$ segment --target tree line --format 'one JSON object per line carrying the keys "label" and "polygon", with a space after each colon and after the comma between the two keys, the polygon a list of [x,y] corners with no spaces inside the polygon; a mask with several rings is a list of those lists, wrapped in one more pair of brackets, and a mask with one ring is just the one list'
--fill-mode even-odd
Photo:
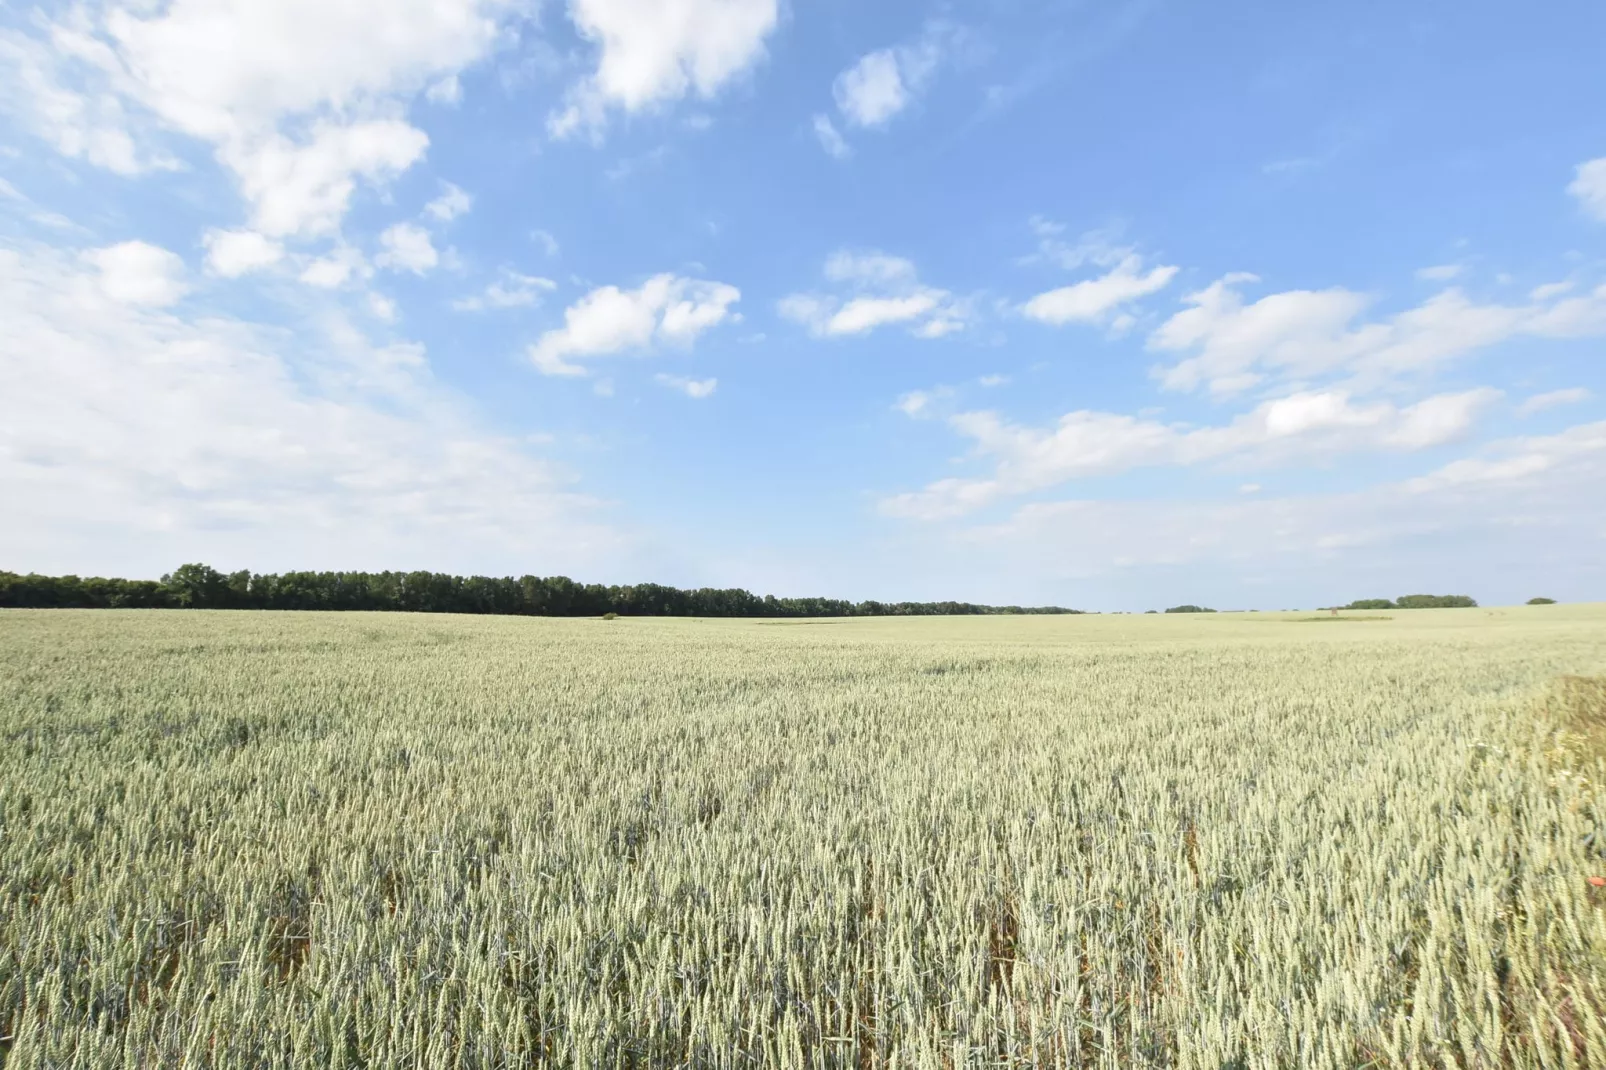
{"label": "tree line", "polygon": [[1475,608],[1478,604],[1475,599],[1465,595],[1444,595],[1417,594],[1401,596],[1393,600],[1385,599],[1361,599],[1344,606],[1335,608],[1353,610],[1376,609],[1463,608]]}
{"label": "tree line", "polygon": [[0,572],[0,608],[186,608],[287,610],[348,610],[558,616],[799,617],[1030,614],[1065,614],[1082,612],[1060,607],[987,606],[961,602],[890,602],[758,596],[742,589],[682,589],[650,583],[621,586],[579,583],[565,576],[465,577],[433,572],[293,572],[260,575],[246,570],[225,574],[203,564],[187,564],[156,581]]}

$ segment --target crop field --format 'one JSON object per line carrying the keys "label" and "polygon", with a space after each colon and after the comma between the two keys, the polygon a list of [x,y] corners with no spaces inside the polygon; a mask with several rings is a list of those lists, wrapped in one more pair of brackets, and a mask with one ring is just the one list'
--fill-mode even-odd
{"label": "crop field", "polygon": [[870,619],[783,622],[146,611],[0,612],[0,1065],[22,1067],[1180,1067],[1606,1067],[1606,887],[1606,796],[1587,721],[1606,718],[1606,607],[1422,610],[1340,621],[1297,614]]}

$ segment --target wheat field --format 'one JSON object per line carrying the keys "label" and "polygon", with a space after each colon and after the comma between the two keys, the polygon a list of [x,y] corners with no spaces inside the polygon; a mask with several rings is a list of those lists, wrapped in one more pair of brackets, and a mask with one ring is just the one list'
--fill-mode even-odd
{"label": "wheat field", "polygon": [[9,611],[0,623],[0,1065],[23,1067],[1287,1067],[1606,1067],[1606,892],[1587,880],[1606,871],[1604,772],[1568,728],[1603,691],[1586,679],[1606,673],[1606,606],[1422,611],[1338,621],[1295,614],[870,619],[792,622],[135,611]]}

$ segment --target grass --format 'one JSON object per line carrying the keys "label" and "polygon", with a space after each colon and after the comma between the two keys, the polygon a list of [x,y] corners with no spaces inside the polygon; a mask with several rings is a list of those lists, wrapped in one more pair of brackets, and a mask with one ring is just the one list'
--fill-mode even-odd
{"label": "grass", "polygon": [[821,629],[763,627],[764,622],[74,611],[0,613],[0,1058],[11,1067],[971,1067],[1606,1067],[1606,893],[1586,880],[1606,871],[1605,767],[1589,747],[1606,660],[1606,607],[1564,606],[1504,611],[1420,611],[1376,629],[1266,629],[1295,615],[864,619]]}

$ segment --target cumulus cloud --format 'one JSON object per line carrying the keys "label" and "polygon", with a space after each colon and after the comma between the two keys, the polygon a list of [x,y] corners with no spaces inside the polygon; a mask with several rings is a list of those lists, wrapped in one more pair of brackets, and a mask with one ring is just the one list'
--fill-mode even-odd
{"label": "cumulus cloud", "polygon": [[1588,388],[1574,387],[1545,392],[1530,396],[1518,406],[1517,411],[1520,416],[1528,416],[1551,408],[1580,403],[1591,399],[1594,395]]}
{"label": "cumulus cloud", "polygon": [[453,183],[443,182],[441,195],[427,204],[424,211],[427,216],[442,222],[448,222],[470,211],[473,203],[473,197]]}
{"label": "cumulus cloud", "polygon": [[127,293],[107,284],[109,267],[140,265],[140,280],[173,261],[144,249],[113,247],[117,252],[78,259],[52,251],[0,249],[0,396],[7,398],[8,416],[0,428],[0,499],[12,506],[0,531],[0,557],[32,568],[70,570],[86,562],[148,576],[196,557],[263,568],[421,561],[461,571],[511,569],[537,558],[576,571],[623,544],[561,472],[514,441],[480,429],[483,422],[434,382],[421,346],[374,344],[345,323],[265,327],[212,312],[189,315],[162,308],[172,291]]}
{"label": "cumulus cloud", "polygon": [[937,387],[930,390],[914,390],[901,395],[895,402],[893,408],[912,418],[922,418],[930,416],[934,407],[952,397],[953,391],[947,387]]}
{"label": "cumulus cloud", "polygon": [[848,120],[858,126],[871,127],[884,124],[909,104],[910,93],[900,72],[897,55],[889,48],[864,55],[857,63],[840,74],[833,85],[833,95],[839,109]]}
{"label": "cumulus cloud", "polygon": [[1599,220],[1606,221],[1606,156],[1577,165],[1574,180],[1568,185],[1568,191],[1579,203],[1586,213]]}
{"label": "cumulus cloud", "polygon": [[656,381],[693,399],[703,399],[711,396],[717,388],[717,379],[711,378],[700,380],[665,374],[659,374],[655,376]]}
{"label": "cumulus cloud", "polygon": [[458,311],[476,312],[535,306],[540,302],[542,295],[556,289],[556,283],[550,279],[506,270],[501,278],[489,284],[483,293],[453,301],[452,307]]}
{"label": "cumulus cloud", "polygon": [[829,257],[824,267],[825,278],[839,287],[836,293],[805,292],[788,295],[778,303],[779,314],[806,327],[816,338],[863,334],[885,325],[905,324],[916,337],[935,338],[964,328],[966,309],[950,292],[921,284],[912,261],[878,252],[840,251]]}
{"label": "cumulus cloud", "polygon": [[1368,296],[1341,288],[1286,291],[1246,302],[1239,287],[1256,279],[1253,275],[1231,274],[1183,298],[1187,306],[1149,335],[1148,346],[1154,352],[1188,354],[1175,363],[1154,370],[1165,389],[1194,390],[1202,386],[1217,395],[1231,395],[1275,378],[1297,381],[1341,373],[1364,385],[1375,385],[1400,376],[1425,373],[1463,355],[1521,335],[1564,337],[1606,333],[1606,286],[1576,297],[1554,300],[1551,294],[1523,305],[1478,304],[1454,287],[1384,320],[1356,323],[1372,302]]}
{"label": "cumulus cloud", "polygon": [[224,145],[219,151],[220,159],[234,171],[244,196],[253,207],[253,224],[269,236],[317,237],[333,234],[348,210],[359,179],[380,184],[400,174],[422,158],[428,145],[427,135],[402,120],[389,119],[349,123],[317,123],[305,141],[297,142],[276,133],[244,143]]}
{"label": "cumulus cloud", "polygon": [[422,275],[436,267],[439,262],[439,256],[427,231],[413,223],[398,223],[386,229],[380,236],[381,252],[374,258],[377,265],[399,271],[403,270]]}
{"label": "cumulus cloud", "polygon": [[207,251],[207,267],[213,274],[227,278],[234,278],[272,266],[282,260],[285,254],[282,244],[254,231],[246,230],[221,230],[213,229],[205,235],[204,241]]}
{"label": "cumulus cloud", "polygon": [[841,115],[850,125],[862,128],[877,128],[883,126],[912,103],[928,84],[952,42],[955,28],[941,23],[929,24],[920,38],[911,43],[867,53],[837,76],[832,85],[833,98]]}
{"label": "cumulus cloud", "polygon": [[427,147],[428,137],[399,117],[408,98],[486,57],[499,37],[499,19],[522,5],[514,0],[184,0],[168,5],[101,3],[75,7],[55,21],[40,21],[34,34],[11,32],[0,38],[11,110],[64,153],[125,174],[174,164],[159,145],[162,132],[176,133],[210,144],[252,208],[252,227],[272,237],[324,235],[336,229],[358,182],[380,184],[416,163]]}
{"label": "cumulus cloud", "polygon": [[597,47],[596,69],[567,93],[564,105],[549,117],[548,128],[553,137],[564,138],[583,131],[599,134],[610,108],[636,114],[692,94],[710,100],[718,91],[765,56],[764,42],[777,25],[778,0],[569,0],[569,14],[579,34]]}
{"label": "cumulus cloud", "polygon": [[530,359],[543,374],[575,376],[587,374],[585,368],[572,359],[602,356],[620,352],[649,350],[656,342],[689,347],[699,335],[735,316],[731,308],[741,297],[736,287],[723,283],[685,278],[666,273],[655,276],[633,291],[607,285],[593,290],[564,311],[565,326],[545,332],[529,350]]}
{"label": "cumulus cloud", "polygon": [[1114,475],[1140,467],[1190,465],[1229,459],[1262,464],[1283,463],[1297,456],[1330,456],[1343,451],[1370,450],[1416,451],[1453,441],[1470,431],[1479,412],[1499,397],[1499,391],[1484,389],[1437,395],[1403,408],[1386,401],[1359,403],[1342,391],[1308,391],[1264,402],[1225,425],[1192,429],[1124,414],[1081,410],[1065,414],[1052,429],[1013,425],[994,412],[963,412],[949,418],[950,427],[972,441],[976,456],[991,460],[994,471],[985,477],[942,479],[919,491],[895,495],[882,501],[882,510],[890,515],[930,520],[961,515],[1010,497],[1041,490],[1075,479]]}
{"label": "cumulus cloud", "polygon": [[316,258],[307,263],[299,276],[300,281],[319,288],[329,289],[338,288],[354,278],[367,278],[373,273],[359,251],[350,247],[339,247],[328,255]]}
{"label": "cumulus cloud", "polygon": [[169,250],[141,241],[129,241],[87,251],[82,257],[99,272],[99,289],[111,300],[124,305],[161,307],[176,303],[188,289],[184,282],[185,267],[181,258]]}
{"label": "cumulus cloud", "polygon": [[1025,302],[1021,310],[1027,317],[1046,324],[1059,325],[1075,322],[1102,324],[1110,323],[1134,302],[1167,286],[1179,269],[1174,266],[1157,266],[1144,273],[1142,259],[1135,254],[1128,254],[1106,274],[1042,293]]}

